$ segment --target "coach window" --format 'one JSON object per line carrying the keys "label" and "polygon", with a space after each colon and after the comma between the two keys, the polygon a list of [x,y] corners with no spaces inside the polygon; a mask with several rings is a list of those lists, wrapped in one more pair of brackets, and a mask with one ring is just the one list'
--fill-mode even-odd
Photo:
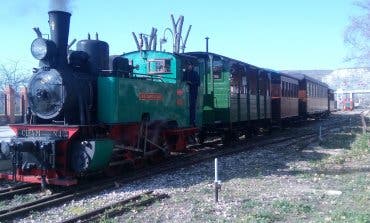
{"label": "coach window", "polygon": [[307,88],[307,96],[310,96],[310,87],[309,89],[310,86],[307,82],[306,90]]}
{"label": "coach window", "polygon": [[289,83],[287,82],[285,82],[285,97],[289,97]]}
{"label": "coach window", "polygon": [[311,97],[314,97],[314,85],[312,84],[310,84],[311,88],[310,86],[311,93]]}
{"label": "coach window", "polygon": [[266,91],[266,74],[264,73],[260,73],[259,78],[259,94],[261,95],[265,95]]}
{"label": "coach window", "polygon": [[316,97],[316,87],[313,83],[312,88],[312,97]]}
{"label": "coach window", "polygon": [[218,80],[218,79],[222,79],[223,62],[220,58],[214,57],[212,64],[213,79]]}
{"label": "coach window", "polygon": [[321,87],[321,93],[322,97],[326,96],[324,94],[324,89],[325,88]]}
{"label": "coach window", "polygon": [[289,83],[287,82],[285,82],[285,97],[289,97]]}
{"label": "coach window", "polygon": [[288,82],[286,82],[286,97],[289,97],[290,95],[290,83]]}
{"label": "coach window", "polygon": [[241,93],[243,94],[247,94],[247,76],[246,78],[245,73],[243,73],[242,80],[242,89]]}
{"label": "coach window", "polygon": [[267,90],[266,94],[267,96],[271,96],[270,93],[271,86],[270,85],[269,77],[267,77],[267,89],[265,90]]}
{"label": "coach window", "polygon": [[249,86],[250,94],[255,95],[257,94],[257,70],[254,68],[250,68],[252,69],[248,69]]}
{"label": "coach window", "polygon": [[298,94],[299,90],[298,89],[298,85],[295,85],[295,97],[298,98]]}
{"label": "coach window", "polygon": [[309,95],[309,87],[307,83],[306,88],[306,93],[308,97]]}
{"label": "coach window", "polygon": [[233,64],[232,67],[230,71],[230,92],[236,94],[240,93],[239,92],[239,81],[240,83],[239,78],[240,78],[236,68],[235,68]]}
{"label": "coach window", "polygon": [[317,96],[318,98],[321,97],[320,92],[321,90],[319,85],[317,85]]}

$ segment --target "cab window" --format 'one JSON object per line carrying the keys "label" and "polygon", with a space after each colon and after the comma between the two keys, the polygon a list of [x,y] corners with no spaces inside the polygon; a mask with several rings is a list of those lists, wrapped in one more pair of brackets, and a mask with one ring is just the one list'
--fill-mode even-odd
{"label": "cab window", "polygon": [[147,64],[148,68],[148,74],[162,74],[171,73],[171,60],[169,59],[155,59],[153,60],[148,60]]}

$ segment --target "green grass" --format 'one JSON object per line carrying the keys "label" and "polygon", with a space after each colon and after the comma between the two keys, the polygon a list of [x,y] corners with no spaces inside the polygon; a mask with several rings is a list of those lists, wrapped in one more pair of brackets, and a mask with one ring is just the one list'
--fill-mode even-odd
{"label": "green grass", "polygon": [[241,205],[243,209],[251,209],[260,205],[261,205],[261,203],[255,200],[248,199],[244,199],[246,200],[243,200]]}
{"label": "green grass", "polygon": [[324,140],[321,145],[323,149],[345,149],[344,153],[336,155],[329,156],[328,158],[319,160],[311,160],[310,162],[315,169],[320,170],[324,170],[333,164],[340,165],[344,164],[348,160],[355,160],[360,159],[369,155],[370,151],[370,133],[364,134],[353,134],[351,133],[347,134],[339,133],[331,136]]}
{"label": "green grass", "polygon": [[254,214],[247,218],[245,219],[249,222],[264,223],[268,223],[278,221],[283,219],[279,216],[280,215],[274,213],[270,211],[261,211],[259,212]]}
{"label": "green grass", "polygon": [[86,213],[86,208],[85,208],[82,206],[73,206],[75,207],[71,206],[73,207],[68,208],[68,212],[72,214],[73,215],[80,215],[84,213],[85,211]]}
{"label": "green grass", "polygon": [[354,223],[366,223],[370,222],[370,213],[354,211],[349,211],[343,210],[341,211],[337,211],[331,214],[329,218],[330,220],[330,222],[336,222],[340,223],[341,222],[345,223],[349,222]]}

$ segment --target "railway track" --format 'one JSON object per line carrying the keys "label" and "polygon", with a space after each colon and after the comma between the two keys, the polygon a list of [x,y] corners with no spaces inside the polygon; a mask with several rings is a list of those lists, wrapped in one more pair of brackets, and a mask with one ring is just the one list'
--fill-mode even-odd
{"label": "railway track", "polygon": [[153,194],[153,191],[151,191],[126,199],[124,199],[119,201],[94,210],[71,218],[61,222],[63,223],[86,222],[91,222],[99,220],[101,218],[111,218],[118,215],[129,211],[135,208],[147,206],[155,202],[170,197],[166,194],[161,194],[157,195]]}
{"label": "railway track", "polygon": [[[50,195],[50,196],[34,201],[25,203],[21,205],[0,211],[0,221],[6,221],[11,219],[23,217],[32,211],[36,211],[55,206],[73,199],[77,199],[87,195],[97,193],[104,190],[114,188],[118,185],[122,185],[136,180],[146,178],[146,177],[174,170],[222,156],[232,155],[240,152],[258,147],[262,147],[285,142],[289,142],[283,146],[293,145],[299,142],[303,142],[305,146],[318,139],[318,135],[317,131],[311,131],[311,133],[306,132],[292,136],[276,136],[273,138],[266,136],[260,136],[248,141],[244,140],[219,149],[214,148],[201,150],[196,153],[183,154],[173,158],[156,166],[137,170],[123,177],[102,180],[93,184],[80,186]],[[323,136],[329,134],[328,130],[341,124],[342,123],[335,122],[322,126]],[[217,145],[221,142],[217,140],[204,144],[209,147]]]}
{"label": "railway track", "polygon": [[41,189],[40,185],[28,184],[24,184],[26,185],[21,185],[15,186],[8,188],[0,190],[0,200],[10,199],[13,198],[14,195],[17,195],[24,194],[37,191]]}

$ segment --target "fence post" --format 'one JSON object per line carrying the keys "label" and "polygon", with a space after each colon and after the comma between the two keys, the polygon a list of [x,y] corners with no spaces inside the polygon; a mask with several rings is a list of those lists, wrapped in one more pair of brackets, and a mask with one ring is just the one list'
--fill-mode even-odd
{"label": "fence post", "polygon": [[26,114],[28,105],[27,102],[28,101],[27,98],[27,88],[24,86],[23,85],[20,89],[21,103],[20,101],[22,120],[24,122],[26,122]]}
{"label": "fence post", "polygon": [[370,111],[365,111],[361,113],[362,130],[363,134],[366,134],[367,130],[366,118],[365,117],[368,113]]}
{"label": "fence post", "polygon": [[7,111],[7,103],[8,105],[7,100],[7,96],[5,92],[6,91],[2,92],[2,96],[4,97],[4,115],[7,119],[8,112]]}
{"label": "fence post", "polygon": [[15,103],[14,98],[15,100],[15,93],[13,88],[9,85],[8,85],[5,90],[5,92],[7,100],[6,99],[7,104],[6,108],[7,110],[7,114],[9,122],[10,123],[14,123],[15,121],[14,109]]}

